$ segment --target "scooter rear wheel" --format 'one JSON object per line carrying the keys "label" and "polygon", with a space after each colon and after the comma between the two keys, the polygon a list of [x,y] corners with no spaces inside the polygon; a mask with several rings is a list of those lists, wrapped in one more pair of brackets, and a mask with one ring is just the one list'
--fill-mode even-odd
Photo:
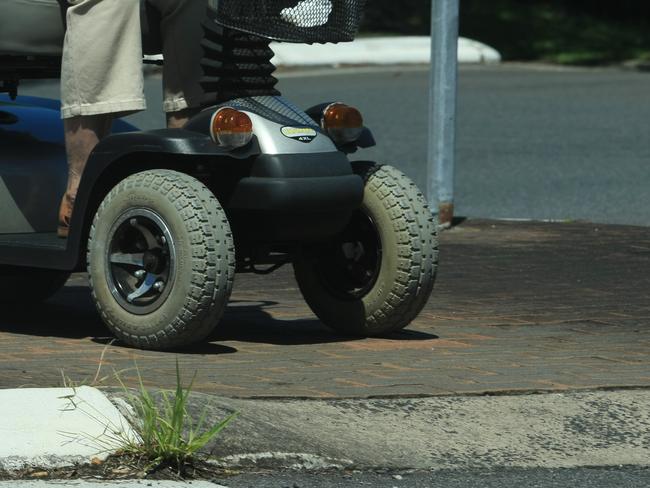
{"label": "scooter rear wheel", "polygon": [[356,172],[364,178],[365,184],[363,203],[343,232],[327,243],[305,246],[301,254],[294,262],[295,275],[300,289],[307,303],[325,325],[341,333],[362,336],[383,335],[406,327],[421,311],[431,294],[435,279],[438,257],[437,223],[421,193],[410,179],[391,166],[383,166],[372,163],[354,163]]}
{"label": "scooter rear wheel", "polygon": [[232,290],[235,268],[234,245],[230,227],[222,207],[208,188],[191,176],[170,170],[152,170],[132,175],[121,182],[105,197],[94,218],[88,245],[88,268],[94,301],[104,321],[120,340],[132,346],[149,349],[167,349],[185,346],[203,339],[214,329],[225,309]]}

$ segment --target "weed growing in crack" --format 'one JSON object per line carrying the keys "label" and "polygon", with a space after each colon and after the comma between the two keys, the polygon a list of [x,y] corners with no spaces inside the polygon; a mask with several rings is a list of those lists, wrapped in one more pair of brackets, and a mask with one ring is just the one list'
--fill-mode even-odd
{"label": "weed growing in crack", "polygon": [[[80,443],[96,448],[99,454],[116,453],[113,457],[122,458],[125,464],[141,473],[148,473],[162,469],[173,470],[180,476],[199,467],[194,465],[200,450],[213,440],[239,414],[235,412],[220,422],[209,424],[207,418],[208,411],[205,407],[197,420],[188,410],[189,399],[196,376],[196,371],[188,387],[183,387],[179,365],[176,359],[176,389],[152,394],[146,388],[136,363],[135,368],[139,384],[135,392],[126,386],[121,375],[128,370],[114,371],[112,375],[101,376],[103,361],[109,342],[102,352],[94,379],[74,382],[61,371],[63,387],[72,390],[61,399],[67,400],[65,410],[77,410],[103,427],[101,434],[97,436],[76,432],[59,432],[67,441]],[[120,402],[122,412],[128,419],[127,425],[117,425],[92,406],[79,397],[77,390],[83,386],[98,386],[112,377],[123,389],[123,398],[113,399]]]}
{"label": "weed growing in crack", "polygon": [[196,375],[196,372],[187,388],[183,388],[178,361],[176,361],[176,387],[174,391],[160,391],[160,402],[145,388],[140,374],[138,370],[139,389],[134,394],[118,379],[122,385],[128,401],[134,407],[139,423],[134,426],[140,438],[137,442],[126,439],[125,453],[140,457],[150,461],[150,470],[160,466],[171,466],[181,471],[186,464],[192,462],[199,452],[203,448],[211,441],[236,417],[236,412],[219,422],[211,425],[207,424],[207,407],[196,420],[188,411],[188,403]]}

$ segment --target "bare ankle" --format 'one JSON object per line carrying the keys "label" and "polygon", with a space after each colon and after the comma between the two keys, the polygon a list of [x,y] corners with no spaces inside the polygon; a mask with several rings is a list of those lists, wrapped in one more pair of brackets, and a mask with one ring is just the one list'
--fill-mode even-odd
{"label": "bare ankle", "polygon": [[171,112],[167,113],[167,127],[171,129],[176,128],[181,128],[185,126],[189,119],[198,113],[201,109],[193,108],[188,108],[175,112]]}

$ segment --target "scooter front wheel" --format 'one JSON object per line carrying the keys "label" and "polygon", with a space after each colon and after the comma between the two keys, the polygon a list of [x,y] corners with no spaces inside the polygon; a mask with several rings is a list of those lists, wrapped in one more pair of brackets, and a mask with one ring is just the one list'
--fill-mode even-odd
{"label": "scooter front wheel", "polygon": [[364,178],[365,187],[362,205],[343,232],[327,243],[305,246],[294,263],[295,275],[300,289],[307,303],[324,324],[342,333],[363,336],[383,335],[406,327],[419,313],[426,303],[433,289],[438,259],[437,223],[421,193],[413,182],[395,168],[371,163],[353,163],[356,172]]}
{"label": "scooter front wheel", "polygon": [[88,269],[94,301],[105,323],[120,340],[132,346],[149,349],[167,349],[184,346],[204,339],[217,324],[226,306],[232,290],[235,267],[234,244],[228,220],[218,201],[208,188],[191,176],[170,170],[152,170],[135,174],[122,181],[105,197],[95,216],[90,233],[88,248]]}

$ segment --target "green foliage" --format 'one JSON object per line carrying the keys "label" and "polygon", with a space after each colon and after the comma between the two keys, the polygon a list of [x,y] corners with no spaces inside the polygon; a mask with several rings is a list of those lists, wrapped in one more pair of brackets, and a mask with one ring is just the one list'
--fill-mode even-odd
{"label": "green foliage", "polygon": [[132,394],[125,388],[130,401],[134,407],[141,423],[136,428],[140,437],[139,442],[129,442],[125,449],[126,452],[146,458],[154,466],[165,464],[181,468],[186,462],[190,461],[236,417],[236,413],[213,425],[206,425],[207,408],[203,410],[198,420],[192,418],[188,410],[188,402],[194,381],[194,377],[187,388],[183,388],[177,360],[176,365],[177,384],[174,392],[161,392],[159,401],[145,388],[139,375],[139,389],[137,394]]}
{"label": "green foliage", "polygon": [[[597,64],[647,58],[650,51],[650,2],[596,0],[460,0],[460,35],[481,41],[496,48],[506,60],[540,60],[573,64]],[[431,2],[426,0],[369,0],[363,27],[365,33],[383,33],[425,35],[430,31]]]}
{"label": "green foliage", "polygon": [[362,26],[362,30],[366,32],[392,33],[396,34],[413,35],[427,35],[430,31],[430,25],[431,5],[429,1],[423,0],[401,0],[399,1],[369,0],[366,9]]}
{"label": "green foliage", "polygon": [[516,2],[512,0],[492,0],[488,2],[461,0],[463,7],[461,19],[461,34],[485,42],[500,51],[505,59],[516,60],[541,60],[572,64],[594,64],[613,62],[639,57],[650,50],[650,25],[646,19],[603,15],[603,7],[596,2],[592,5],[568,4],[562,1],[550,1]]}

